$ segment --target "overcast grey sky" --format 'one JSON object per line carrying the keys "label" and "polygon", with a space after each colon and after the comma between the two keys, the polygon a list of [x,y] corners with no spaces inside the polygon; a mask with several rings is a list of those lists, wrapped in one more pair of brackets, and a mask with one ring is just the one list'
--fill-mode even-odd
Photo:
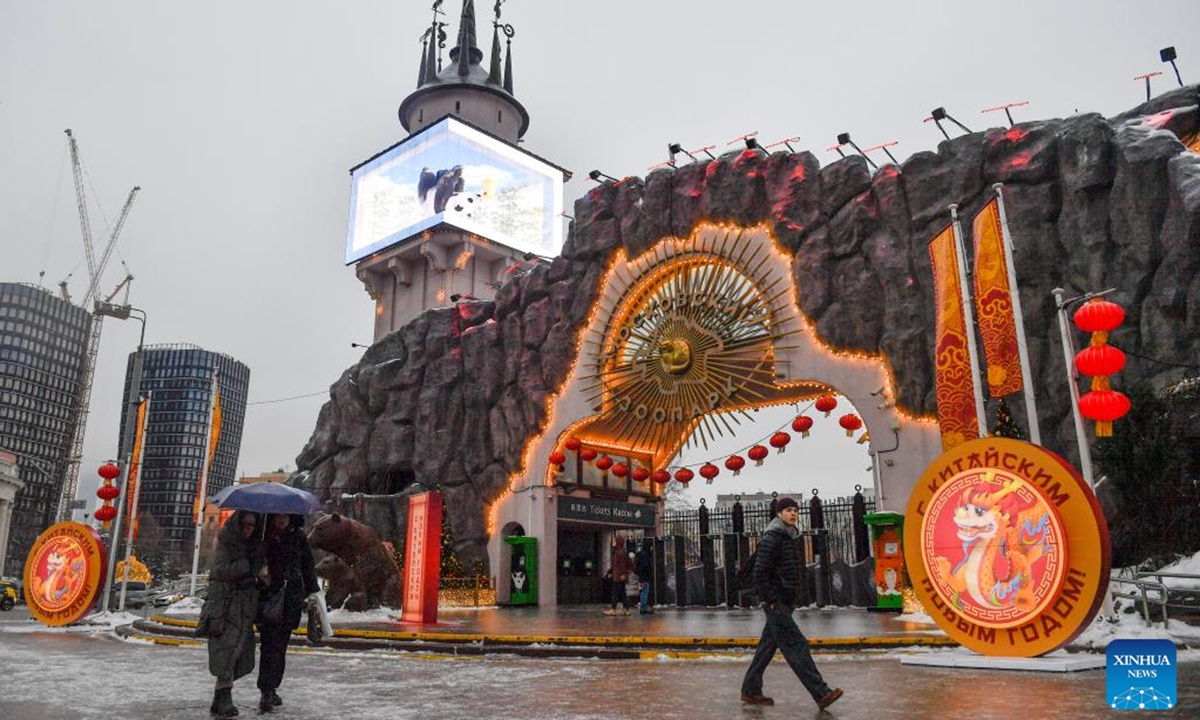
{"label": "overcast grey sky", "polygon": [[[373,305],[343,258],[350,167],[404,137],[395,108],[414,86],[430,1],[357,0],[353,3],[209,0],[205,2],[0,0],[0,280],[36,282],[42,269],[49,288],[73,271],[72,292],[82,295],[86,273],[63,129],[74,129],[96,198],[111,221],[132,185],[143,187],[118,246],[135,277],[132,303],[148,312],[147,343],[188,342],[229,354],[251,367],[251,403],[323,391],[362,353],[349,343],[370,341]],[[1163,69],[1156,92],[1175,86],[1169,67],[1159,62],[1157,49],[1176,44],[1185,81],[1200,82],[1200,46],[1187,43],[1200,25],[1200,2],[779,2],[509,0],[503,18],[514,25],[515,92],[532,115],[525,148],[577,173],[566,189],[567,206],[588,189],[587,170],[639,175],[666,158],[666,143],[720,146],[755,129],[765,144],[796,135],[825,164],[837,158],[825,149],[845,130],[864,148],[895,140],[898,158],[935,147],[941,136],[922,119],[938,104],[974,130],[1004,121],[981,108],[1027,100],[1017,119],[1069,116],[1077,110],[1114,114],[1145,99],[1135,75]],[[822,453],[788,454],[793,470],[778,477],[743,472],[738,486],[725,473],[707,493],[827,486],[836,495],[869,478],[865,448],[850,445],[831,422]],[[239,466],[244,475],[289,466],[309,435],[324,397],[249,406]],[[137,323],[106,321],[85,448],[83,478],[115,451],[122,380],[127,353],[137,345]],[[491,3],[480,0],[481,46],[489,51]],[[113,288],[123,275],[114,261],[101,287]],[[92,207],[94,233],[100,237],[104,216]],[[444,3],[457,24],[460,0]]]}

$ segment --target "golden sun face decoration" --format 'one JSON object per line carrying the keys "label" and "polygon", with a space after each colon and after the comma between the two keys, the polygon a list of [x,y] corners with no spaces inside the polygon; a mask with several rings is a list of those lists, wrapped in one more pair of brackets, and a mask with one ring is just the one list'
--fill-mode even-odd
{"label": "golden sun face decoration", "polygon": [[762,265],[761,251],[737,253],[737,234],[731,233],[710,248],[680,253],[671,258],[647,264],[617,303],[600,340],[592,342],[594,371],[588,393],[599,418],[588,432],[622,445],[639,447],[656,455],[668,454],[686,436],[707,445],[707,440],[734,431],[729,420],[749,406],[769,402],[776,396],[774,342],[798,330],[784,330],[776,322],[776,304],[791,291],[785,280],[760,282],[752,277],[754,268]]}

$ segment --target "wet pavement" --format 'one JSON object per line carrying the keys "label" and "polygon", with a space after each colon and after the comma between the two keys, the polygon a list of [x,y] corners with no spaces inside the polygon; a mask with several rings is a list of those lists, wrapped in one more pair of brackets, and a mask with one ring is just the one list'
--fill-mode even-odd
{"label": "wet pavement", "polygon": [[[340,620],[346,616],[338,615],[337,627],[413,632],[431,635],[479,634],[488,636],[535,635],[558,637],[576,636],[757,639],[763,626],[763,612],[758,609],[657,608],[654,614],[639,615],[635,608],[629,616],[607,616],[602,613],[608,606],[561,606],[553,608],[521,607],[498,607],[469,610],[439,610],[439,624],[434,626],[387,622],[360,622]],[[841,608],[828,610],[800,609],[795,616],[803,631],[811,638],[924,637],[945,635],[935,626],[898,620],[896,615]]]}
{"label": "wet pavement", "polygon": [[[746,660],[665,660],[660,662],[521,659],[503,656],[447,659],[436,654],[291,652],[281,695],[286,703],[272,718],[422,718],[489,718],[587,720],[602,718],[766,718],[968,718],[972,720],[1047,717],[1075,720],[1121,715],[1106,708],[1104,671],[1090,671],[1063,675],[901,666],[902,652],[816,655],[829,684],[843,687],[848,694],[826,713],[820,714],[782,661],[775,661],[767,671],[765,689],[780,704],[766,708],[742,706],[737,695]],[[0,632],[0,716],[7,720],[200,719],[207,718],[212,685],[204,648],[170,647],[116,640],[111,633],[11,631]],[[1200,657],[1192,651],[1178,666],[1180,697],[1176,717],[1200,717]],[[238,682],[233,695],[244,716],[257,714],[253,675]]]}

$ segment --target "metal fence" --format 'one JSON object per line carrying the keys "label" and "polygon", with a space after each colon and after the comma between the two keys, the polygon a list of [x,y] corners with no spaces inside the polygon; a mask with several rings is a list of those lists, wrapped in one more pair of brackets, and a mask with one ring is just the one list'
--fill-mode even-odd
{"label": "metal fence", "polygon": [[[722,536],[733,533],[750,539],[753,546],[774,517],[772,502],[737,503],[733,506],[690,509],[664,512],[664,536],[683,536],[687,550],[687,565],[700,562],[700,538],[705,535]],[[862,516],[874,512],[875,500],[858,493],[855,497],[823,501],[816,495],[806,502],[800,514],[798,529],[807,535],[823,528],[831,561],[855,562],[869,556],[868,539]],[[815,562],[811,543],[806,552],[806,563]],[[739,512],[740,505],[740,523],[735,517]]]}

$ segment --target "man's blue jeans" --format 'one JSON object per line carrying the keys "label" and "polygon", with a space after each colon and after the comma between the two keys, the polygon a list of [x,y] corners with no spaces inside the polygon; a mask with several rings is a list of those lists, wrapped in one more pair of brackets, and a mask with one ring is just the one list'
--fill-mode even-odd
{"label": "man's blue jeans", "polygon": [[646,581],[641,581],[639,588],[639,609],[642,614],[648,612],[648,603],[649,599],[650,583]]}
{"label": "man's blue jeans", "polygon": [[825,696],[830,690],[816,666],[809,649],[809,643],[793,619],[793,607],[778,602],[774,607],[764,607],[766,622],[753,658],[744,678],[741,690],[742,694],[759,696],[763,694],[763,675],[777,649],[782,652],[788,664],[815,701]]}

